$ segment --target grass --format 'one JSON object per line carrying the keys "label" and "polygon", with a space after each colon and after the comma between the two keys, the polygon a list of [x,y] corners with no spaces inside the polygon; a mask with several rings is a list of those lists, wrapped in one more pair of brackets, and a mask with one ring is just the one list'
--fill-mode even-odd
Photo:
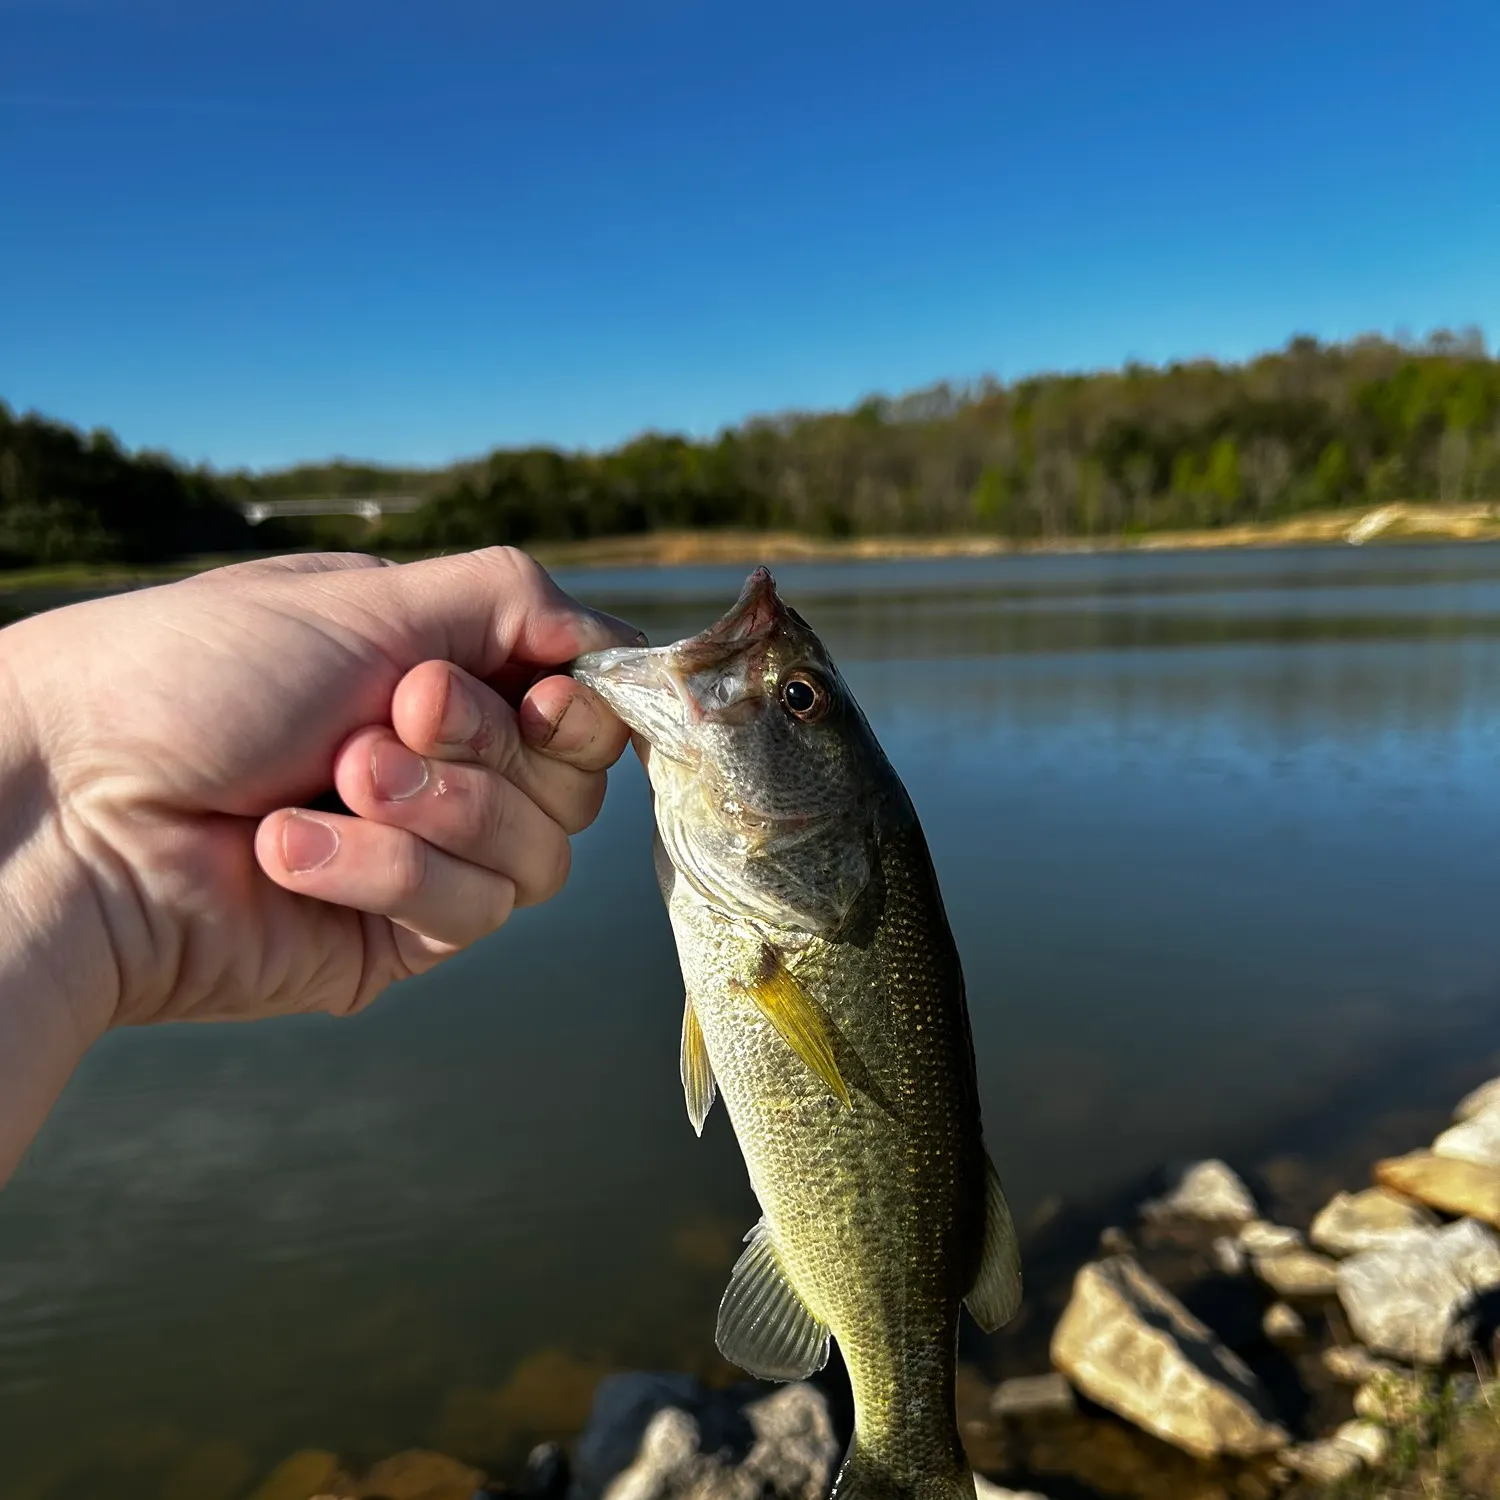
{"label": "grass", "polygon": [[1500,1495],[1500,1385],[1476,1358],[1476,1379],[1429,1376],[1385,1378],[1379,1385],[1390,1441],[1389,1455],[1379,1468],[1326,1491],[1329,1500],[1491,1500]]}

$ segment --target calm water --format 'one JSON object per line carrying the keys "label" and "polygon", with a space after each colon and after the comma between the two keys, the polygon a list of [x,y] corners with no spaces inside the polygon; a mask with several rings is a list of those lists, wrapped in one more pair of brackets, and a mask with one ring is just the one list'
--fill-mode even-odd
{"label": "calm water", "polygon": [[[922,814],[967,967],[980,1079],[993,1149],[1022,1218],[1055,1194],[1077,1201],[1117,1190],[1166,1157],[1247,1150],[1332,1096],[1374,1115],[1401,1059],[1446,1056],[1442,1105],[1453,1074],[1483,1075],[1500,1040],[1500,549],[1440,548],[782,567],[781,586],[831,645]],[[0,1491],[9,1497],[110,1495],[230,1497],[299,1445],[366,1455],[434,1443],[502,1464],[533,1434],[573,1423],[597,1371],[612,1364],[713,1367],[710,1330],[725,1274],[754,1210],[722,1108],[695,1141],[676,1083],[681,987],[651,872],[644,781],[632,761],[618,772],[601,822],[580,840],[569,891],[440,972],[404,987],[363,1018],[115,1035],[90,1058],[0,1209]],[[563,581],[663,639],[702,627],[735,594],[740,569],[599,571]]]}

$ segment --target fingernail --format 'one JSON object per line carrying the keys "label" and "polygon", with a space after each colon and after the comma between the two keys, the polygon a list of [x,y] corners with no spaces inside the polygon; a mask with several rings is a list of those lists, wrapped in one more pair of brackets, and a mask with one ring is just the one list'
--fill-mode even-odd
{"label": "fingernail", "polygon": [[550,746],[562,751],[571,751],[582,747],[591,740],[598,727],[591,709],[581,697],[575,694],[566,698],[561,706],[550,718],[540,712],[522,717],[523,736],[532,747],[540,749]]}
{"label": "fingernail", "polygon": [[[595,626],[598,633],[600,646],[627,644],[645,645],[646,641],[645,635],[635,626],[597,609],[586,608],[585,613]],[[589,639],[581,649],[593,649],[593,640]]]}
{"label": "fingernail", "polygon": [[381,741],[376,744],[371,753],[372,779],[376,795],[387,802],[407,799],[417,794],[427,783],[429,774],[427,761],[396,741]]}
{"label": "fingernail", "polygon": [[448,674],[448,688],[437,734],[438,743],[454,746],[465,744],[478,733],[480,726],[480,711],[470,691],[454,672]]}
{"label": "fingernail", "polygon": [[322,867],[332,860],[339,847],[339,835],[333,826],[304,812],[296,811],[283,822],[282,840],[283,858],[288,870],[296,874],[309,873]]}

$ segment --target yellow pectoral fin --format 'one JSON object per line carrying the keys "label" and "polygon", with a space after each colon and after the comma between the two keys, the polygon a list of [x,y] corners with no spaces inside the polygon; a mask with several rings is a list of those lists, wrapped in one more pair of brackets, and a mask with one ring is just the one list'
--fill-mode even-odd
{"label": "yellow pectoral fin", "polygon": [[760,970],[754,982],[743,987],[766,1017],[796,1054],[847,1108],[852,1108],[851,1096],[841,1076],[832,1047],[832,1031],[821,1012],[786,967],[779,954],[768,946],[764,949]]}
{"label": "yellow pectoral fin", "polygon": [[716,1095],[716,1085],[701,1029],[690,996],[685,1001],[680,1050],[680,1071],[688,1114],[696,1133],[701,1137],[705,1121]]}

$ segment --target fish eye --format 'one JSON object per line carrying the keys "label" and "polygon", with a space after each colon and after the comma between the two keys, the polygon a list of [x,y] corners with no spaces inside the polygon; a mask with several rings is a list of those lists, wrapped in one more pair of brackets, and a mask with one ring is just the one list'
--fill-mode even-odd
{"label": "fish eye", "polygon": [[819,678],[809,673],[800,671],[789,674],[780,685],[780,700],[789,714],[804,722],[815,722],[826,714],[831,703],[831,695],[826,685]]}

